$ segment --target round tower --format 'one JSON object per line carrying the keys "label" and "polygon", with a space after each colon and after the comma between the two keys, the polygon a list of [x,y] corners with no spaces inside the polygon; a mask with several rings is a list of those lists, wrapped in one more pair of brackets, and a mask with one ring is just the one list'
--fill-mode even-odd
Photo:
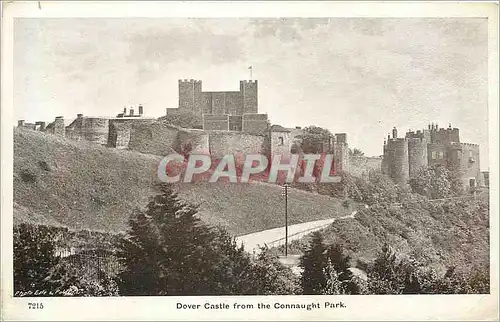
{"label": "round tower", "polygon": [[428,166],[427,147],[427,140],[419,138],[409,138],[408,141],[408,161],[409,167],[408,171],[409,173],[409,178],[415,178],[418,174],[420,168]]}
{"label": "round tower", "polygon": [[409,174],[408,149],[408,141],[403,138],[391,140],[389,147],[392,157],[388,164],[390,173],[390,177],[396,182],[400,184],[408,184]]}

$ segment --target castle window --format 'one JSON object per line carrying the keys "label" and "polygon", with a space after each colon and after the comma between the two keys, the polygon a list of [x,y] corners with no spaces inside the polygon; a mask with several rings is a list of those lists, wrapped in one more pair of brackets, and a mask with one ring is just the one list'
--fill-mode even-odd
{"label": "castle window", "polygon": [[473,156],[473,151],[469,151],[469,157],[472,158]]}
{"label": "castle window", "polygon": [[278,140],[278,144],[279,146],[283,146],[284,145],[284,141],[283,137],[279,137]]}
{"label": "castle window", "polygon": [[437,152],[436,151],[432,151],[431,153],[431,157],[433,160],[437,159]]}

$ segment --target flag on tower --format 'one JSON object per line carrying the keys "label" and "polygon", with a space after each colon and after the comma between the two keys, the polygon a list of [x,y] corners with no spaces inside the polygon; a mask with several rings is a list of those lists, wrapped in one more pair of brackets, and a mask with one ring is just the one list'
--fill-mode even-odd
{"label": "flag on tower", "polygon": [[251,64],[248,68],[250,71],[250,79],[252,79],[252,66]]}

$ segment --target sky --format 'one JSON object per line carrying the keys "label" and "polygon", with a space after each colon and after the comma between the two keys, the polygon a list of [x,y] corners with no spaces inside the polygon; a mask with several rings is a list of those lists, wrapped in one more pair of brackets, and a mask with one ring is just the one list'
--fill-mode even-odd
{"label": "sky", "polygon": [[268,114],[272,123],[289,127],[315,125],[327,128],[334,133],[347,133],[348,143],[371,156],[381,155],[384,137],[396,126],[401,136],[409,129],[424,129],[431,121],[447,128],[449,123],[460,129],[461,141],[481,144],[481,169],[488,169],[487,42],[487,20],[480,18],[303,18],[249,19],[225,18],[210,19],[186,18],[24,18],[14,21],[14,113],[16,119],[52,121],[56,115],[71,119],[79,113],[89,116],[114,116],[126,107],[143,105],[146,116],[163,116],[166,108],[178,107],[178,79],[197,79],[203,81],[203,90],[239,90],[239,80],[250,79],[248,67],[252,66],[253,76],[259,83],[259,112]]}

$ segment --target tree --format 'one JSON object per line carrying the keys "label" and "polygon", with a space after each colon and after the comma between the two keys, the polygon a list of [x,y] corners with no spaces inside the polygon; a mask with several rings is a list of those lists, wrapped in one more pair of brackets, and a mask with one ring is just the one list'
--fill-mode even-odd
{"label": "tree", "polygon": [[309,295],[316,294],[359,294],[359,287],[355,282],[349,265],[350,261],[350,257],[344,253],[342,247],[338,244],[333,244],[325,247],[321,233],[315,231],[312,235],[309,249],[306,250],[300,261],[300,265],[303,269],[301,283],[302,281],[303,294]]}
{"label": "tree", "polygon": [[326,152],[324,148],[326,146],[328,147],[333,135],[329,130],[320,127],[314,126],[304,127],[301,137],[302,141],[301,146],[303,153],[310,154],[314,154]]}
{"label": "tree", "polygon": [[448,169],[442,165],[436,165],[429,167],[422,167],[414,178],[410,179],[410,185],[413,191],[417,193],[425,196],[431,199],[437,199],[450,197],[462,193],[463,187],[458,171]]}
{"label": "tree", "polygon": [[399,268],[399,262],[396,253],[388,244],[384,244],[380,252],[373,265],[369,269],[367,273],[369,282],[368,287],[372,294],[402,294],[404,286],[401,282],[401,278]]}
{"label": "tree", "polygon": [[237,248],[235,240],[221,228],[214,228],[204,225],[196,215],[197,209],[179,199],[177,194],[167,185],[161,185],[159,194],[150,201],[145,211],[137,211],[131,219],[128,235],[120,244],[118,255],[125,269],[119,276],[119,286],[121,295],[215,295],[252,294],[251,265],[250,258],[242,248]]}
{"label": "tree", "polygon": [[58,240],[63,229],[49,226],[36,226],[22,223],[14,228],[14,292],[16,296],[106,296],[117,295],[117,288],[115,282],[107,273],[102,271],[98,271],[99,280],[94,276],[77,264],[78,254],[74,254],[67,258],[59,257],[56,252],[56,240]]}
{"label": "tree", "polygon": [[349,156],[352,157],[360,157],[364,156],[364,152],[362,152],[362,150],[355,148],[351,149],[349,149]]}
{"label": "tree", "polygon": [[327,266],[327,262],[325,254],[326,250],[321,233],[317,232],[314,232],[309,247],[300,258],[300,266],[303,270],[301,278],[301,282],[304,295],[309,295],[322,294],[322,292],[326,286],[326,280],[324,274],[324,270]]}
{"label": "tree", "polygon": [[[328,247],[326,254],[327,258],[327,262],[331,265],[336,272],[336,277],[341,284],[342,294],[359,294],[359,289],[358,285],[354,282],[354,278],[353,274],[350,270],[350,256],[346,255],[343,250],[341,244],[333,244]],[[331,273],[329,275],[333,277]]]}
{"label": "tree", "polygon": [[36,292],[43,296],[52,296],[49,294],[60,293],[65,286],[56,280],[50,278],[53,270],[60,262],[60,258],[56,255],[54,242],[55,236],[54,232],[45,226],[34,226],[23,223],[14,228],[13,240],[14,240],[13,250],[14,258],[13,262],[14,276],[14,292],[20,294],[26,293],[29,296]]}
{"label": "tree", "polygon": [[279,262],[278,257],[272,254],[267,247],[262,247],[257,259],[253,261],[252,275],[253,273],[252,279],[254,282],[253,286],[257,295],[287,295],[300,294],[300,284],[298,279],[292,271]]}
{"label": "tree", "polygon": [[325,270],[325,275],[326,283],[325,287],[322,292],[322,294],[327,295],[339,295],[346,294],[342,283],[339,278],[339,275],[331,261],[328,261]]}

